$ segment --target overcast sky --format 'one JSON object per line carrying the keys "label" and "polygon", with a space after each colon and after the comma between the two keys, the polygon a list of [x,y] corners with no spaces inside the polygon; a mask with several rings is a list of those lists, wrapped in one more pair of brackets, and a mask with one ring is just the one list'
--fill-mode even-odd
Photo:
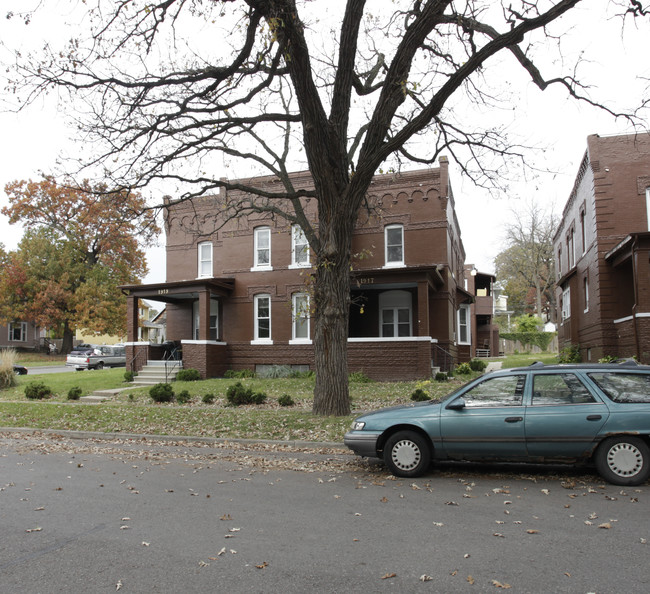
{"label": "overcast sky", "polygon": [[[473,263],[483,272],[494,272],[493,260],[503,246],[503,229],[511,215],[511,209],[522,209],[524,201],[533,200],[549,210],[561,211],[567,199],[586,146],[586,137],[590,134],[610,135],[629,132],[630,128],[597,110],[568,100],[565,93],[558,91],[540,92],[532,83],[524,82],[516,107],[507,114],[499,113],[498,117],[530,144],[540,148],[529,159],[541,169],[549,171],[513,184],[507,198],[494,199],[485,191],[475,187],[461,175],[460,169],[452,162],[449,167],[457,212],[468,263]],[[583,77],[595,86],[589,91],[594,98],[610,101],[619,108],[630,107],[632,101],[638,101],[639,77],[650,78],[648,55],[650,20],[645,21],[645,34],[628,25],[624,39],[620,34],[620,21],[603,19],[596,5],[605,6],[607,0],[589,0],[589,10],[585,7],[573,17],[583,33],[573,35],[566,54],[583,51],[590,61],[584,68]],[[0,206],[8,202],[3,188],[8,181],[38,178],[38,172],[51,170],[60,152],[81,150],[64,126],[64,117],[56,112],[53,102],[39,101],[20,114],[0,113],[0,126],[3,141],[0,145]],[[55,1],[47,5],[59,13],[48,13],[47,18],[37,18],[28,28],[0,13],[0,39],[8,46],[28,41],[30,46],[38,46],[45,31],[59,30],[63,36],[67,34],[62,24],[67,18],[65,14],[69,3]],[[164,248],[149,250],[150,273],[145,282],[164,282]],[[9,249],[15,248],[22,234],[20,227],[7,225],[6,217],[0,215],[0,241]],[[24,6],[32,0],[3,0],[3,7]],[[0,47],[0,61],[7,58]]]}

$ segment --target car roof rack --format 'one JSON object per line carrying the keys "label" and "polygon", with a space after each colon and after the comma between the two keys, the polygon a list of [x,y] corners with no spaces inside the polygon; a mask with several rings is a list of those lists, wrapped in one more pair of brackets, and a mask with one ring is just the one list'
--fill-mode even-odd
{"label": "car roof rack", "polygon": [[630,367],[634,367],[638,366],[638,362],[633,358],[624,358],[626,359],[622,359],[617,362],[620,366]]}
{"label": "car roof rack", "polygon": [[534,368],[536,368],[545,367],[545,366],[544,362],[540,361],[535,361],[529,365],[529,367]]}

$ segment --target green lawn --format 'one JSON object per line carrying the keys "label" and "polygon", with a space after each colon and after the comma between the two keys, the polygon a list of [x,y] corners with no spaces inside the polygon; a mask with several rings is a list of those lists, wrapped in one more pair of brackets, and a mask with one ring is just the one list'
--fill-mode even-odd
{"label": "green lawn", "polygon": [[[476,375],[455,377],[446,382],[350,382],[353,413],[346,417],[319,417],[311,414],[313,379],[215,379],[193,382],[175,382],[172,387],[176,393],[186,389],[192,397],[188,404],[155,404],[145,388],[134,388],[125,383],[123,368],[96,371],[18,376],[18,386],[0,392],[0,426],[169,435],[341,442],[353,418],[362,412],[392,405],[409,403],[412,392],[419,387],[428,392],[432,399],[440,399]],[[238,381],[255,390],[266,392],[268,399],[264,405],[234,408],[227,405],[225,394],[228,387]],[[125,388],[117,396],[101,404],[91,404],[68,400],[67,395],[71,387],[79,387],[85,396],[98,389]],[[53,397],[42,401],[29,400],[24,396],[25,385],[35,381],[43,382],[52,389]],[[525,366],[536,360],[552,363],[556,360],[554,355],[517,355],[502,360],[504,367]],[[294,407],[280,407],[278,397],[289,394],[296,403]],[[212,404],[204,404],[202,400],[206,394],[212,394],[216,397]]]}

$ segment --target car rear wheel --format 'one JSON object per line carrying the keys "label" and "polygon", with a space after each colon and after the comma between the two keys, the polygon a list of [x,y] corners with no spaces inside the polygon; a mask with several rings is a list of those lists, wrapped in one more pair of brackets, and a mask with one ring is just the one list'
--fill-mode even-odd
{"label": "car rear wheel", "polygon": [[430,447],[425,437],[413,431],[401,431],[390,436],[385,445],[384,450],[384,460],[393,475],[401,477],[416,477],[421,475],[429,468],[431,461],[431,454]]}
{"label": "car rear wheel", "polygon": [[98,362],[96,366],[95,367],[96,370],[100,370],[104,368],[104,366],[103,362]]}
{"label": "car rear wheel", "polygon": [[644,483],[650,475],[650,449],[645,441],[638,437],[626,436],[619,436],[606,439],[599,447],[595,456],[596,467],[600,475],[610,483],[618,485],[638,485]]}

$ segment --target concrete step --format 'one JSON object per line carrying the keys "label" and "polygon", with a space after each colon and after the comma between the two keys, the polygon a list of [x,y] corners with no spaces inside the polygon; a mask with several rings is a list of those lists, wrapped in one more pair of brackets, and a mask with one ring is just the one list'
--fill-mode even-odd
{"label": "concrete step", "polygon": [[116,395],[120,393],[125,388],[118,388],[116,389],[96,390],[91,394],[80,398],[80,401],[88,403],[100,403],[112,399]]}
{"label": "concrete step", "polygon": [[[133,379],[132,386],[147,386],[174,381],[178,372],[183,368],[181,361],[148,361],[146,366],[141,369]],[[167,374],[164,373],[167,369]]]}

